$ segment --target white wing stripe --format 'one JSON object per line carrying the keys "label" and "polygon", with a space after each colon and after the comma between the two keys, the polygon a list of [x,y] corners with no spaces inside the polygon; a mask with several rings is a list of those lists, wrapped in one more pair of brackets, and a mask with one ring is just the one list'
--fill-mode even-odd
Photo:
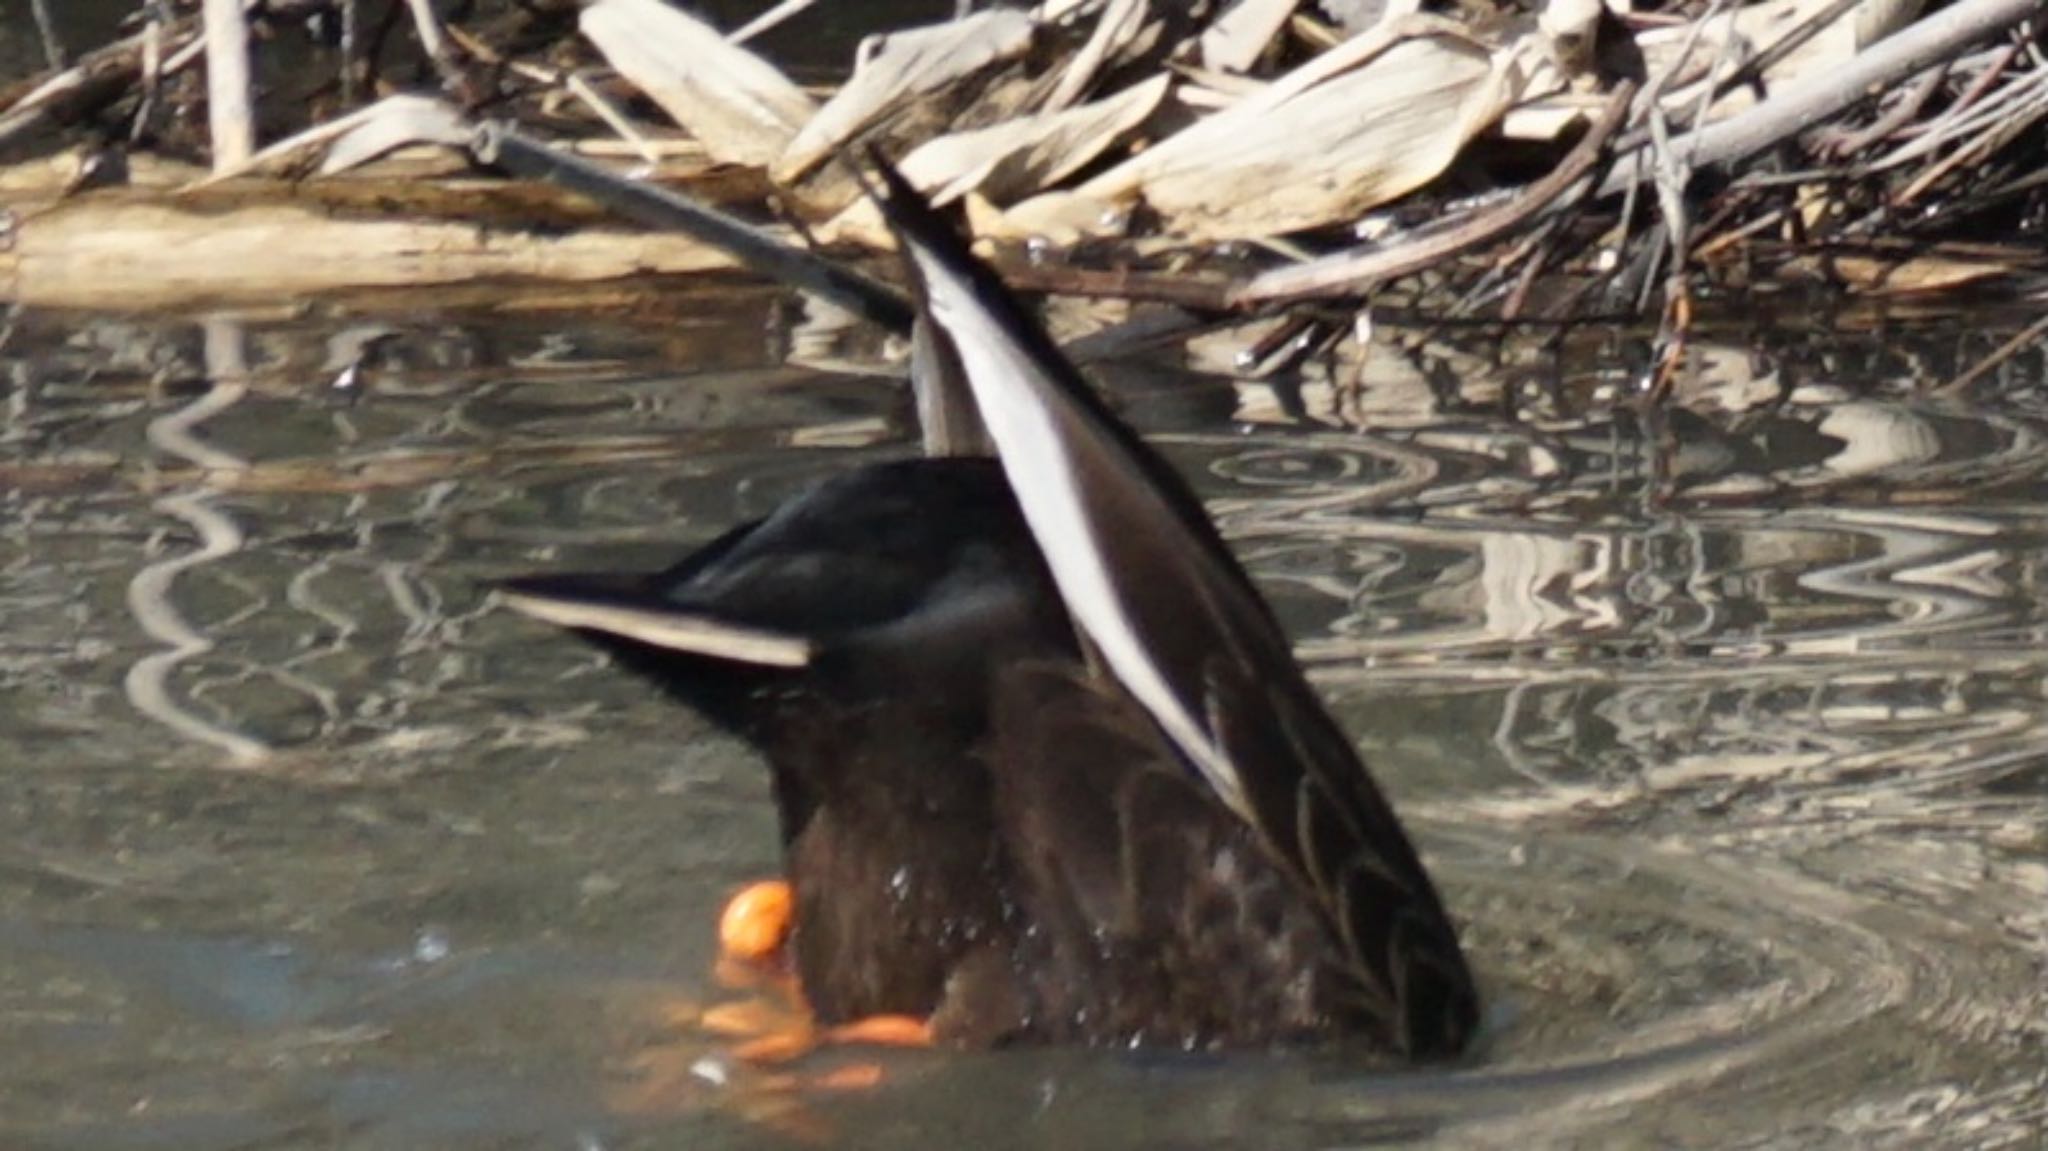
{"label": "white wing stripe", "polygon": [[1010,381],[1041,374],[1029,353],[988,317],[972,288],[912,240],[907,243],[924,279],[932,312],[951,335],[1001,463],[1070,613],[1100,650],[1110,669],[1196,767],[1219,797],[1248,820],[1252,818],[1237,775],[1202,722],[1175,693],[1145,649],[1111,577],[1099,537],[1103,527],[1092,520],[1054,415],[1028,385]]}
{"label": "white wing stripe", "polygon": [[565,628],[601,632],[664,649],[771,667],[796,668],[807,666],[813,655],[813,646],[807,639],[761,629],[752,629],[661,610],[559,598],[509,591],[499,593],[505,605],[527,616]]}

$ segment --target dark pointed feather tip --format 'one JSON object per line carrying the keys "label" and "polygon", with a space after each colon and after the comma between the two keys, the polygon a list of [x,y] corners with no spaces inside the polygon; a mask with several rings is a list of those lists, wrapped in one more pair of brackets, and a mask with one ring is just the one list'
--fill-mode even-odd
{"label": "dark pointed feather tip", "polygon": [[916,245],[953,264],[973,264],[966,242],[944,212],[931,206],[927,198],[906,180],[894,165],[876,147],[867,148],[868,160],[879,180],[883,195],[876,197],[874,187],[868,188],[885,222],[901,241]]}

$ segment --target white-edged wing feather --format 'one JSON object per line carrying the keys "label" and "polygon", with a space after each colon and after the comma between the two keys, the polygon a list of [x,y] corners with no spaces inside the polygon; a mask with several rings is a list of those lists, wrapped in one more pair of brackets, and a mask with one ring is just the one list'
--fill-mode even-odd
{"label": "white-edged wing feather", "polygon": [[[1137,698],[1226,803],[1251,819],[1241,782],[1192,701],[1176,691],[1152,656],[1111,569],[1112,525],[1101,522],[1101,504],[1082,489],[1087,476],[1070,456],[1070,447],[1102,449],[1097,430],[1086,416],[1063,402],[1067,397],[1058,382],[1044,379],[1044,368],[980,303],[974,285],[912,239],[908,248],[924,279],[933,316],[949,333],[1000,459],[1067,606],[1118,679]],[[1141,499],[1151,490],[1138,482],[1123,493]],[[1176,514],[1162,502],[1147,511],[1165,519]]]}
{"label": "white-edged wing feather", "polygon": [[688,613],[646,606],[608,602],[602,599],[503,589],[497,592],[503,604],[519,613],[560,627],[607,634],[657,648],[760,666],[797,669],[806,666],[815,654],[812,641],[804,637],[732,624]]}

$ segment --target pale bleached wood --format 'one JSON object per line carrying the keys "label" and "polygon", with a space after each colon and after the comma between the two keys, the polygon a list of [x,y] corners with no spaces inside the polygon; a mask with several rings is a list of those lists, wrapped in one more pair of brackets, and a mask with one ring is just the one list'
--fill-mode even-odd
{"label": "pale bleached wood", "polygon": [[677,123],[702,142],[707,152],[718,160],[756,167],[767,166],[818,111],[814,101],[773,65],[727,39],[713,26],[654,0],[602,0],[582,11],[578,27],[620,73],[629,79]]}
{"label": "pale bleached wood", "polygon": [[203,11],[207,61],[209,125],[213,165],[219,170],[243,164],[255,150],[255,135],[251,91],[248,29],[242,0],[205,0]]}
{"label": "pale bleached wood", "polygon": [[653,273],[692,273],[734,267],[729,257],[687,237],[601,229],[543,233],[479,227],[476,223],[347,218],[297,204],[250,204],[226,212],[185,209],[159,198],[110,194],[76,198],[20,218],[11,250],[0,254],[0,300],[35,305],[109,308],[181,306],[203,301],[263,300],[370,286],[409,286],[491,279],[591,281]]}

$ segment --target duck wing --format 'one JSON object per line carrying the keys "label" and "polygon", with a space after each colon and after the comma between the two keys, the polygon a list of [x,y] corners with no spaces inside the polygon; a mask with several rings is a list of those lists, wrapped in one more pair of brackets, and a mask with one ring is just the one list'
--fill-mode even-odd
{"label": "duck wing", "polygon": [[513,579],[498,588],[508,607],[581,632],[633,670],[759,747],[770,764],[788,874],[797,898],[794,955],[808,1002],[825,1023],[883,1013],[928,1014],[949,1041],[984,1044],[1024,1029],[1015,1004],[1007,864],[993,823],[986,751],[993,678],[1001,668],[1029,660],[1076,660],[1072,630],[998,467],[987,459],[945,459],[878,465],[832,479],[758,523],[735,529],[674,567],[649,575],[590,574]]}
{"label": "duck wing", "polygon": [[1257,831],[1264,844],[1311,888],[1349,955],[1356,1014],[1388,1044],[1418,1057],[1450,1055],[1463,1047],[1477,1022],[1477,997],[1452,925],[1402,828],[1345,737],[1309,687],[1277,622],[1183,481],[1098,400],[1051,341],[943,220],[895,173],[883,165],[884,214],[897,234],[933,330],[950,341],[1006,475],[1068,611],[1106,665],[1215,796]]}
{"label": "duck wing", "polygon": [[996,651],[1042,644],[1071,645],[1071,631],[999,468],[987,459],[953,458],[881,464],[831,479],[759,521],[733,529],[667,570],[650,573],[575,573],[516,578],[496,586],[503,603],[516,611],[575,631],[614,654],[620,663],[797,770],[776,769],[778,796],[786,831],[793,836],[808,820],[821,773],[830,784],[852,777],[808,745],[829,738],[819,706],[860,716],[905,696],[967,701]]}
{"label": "duck wing", "polygon": [[1008,668],[996,692],[991,759],[994,823],[1006,846],[1019,902],[1034,930],[1022,937],[1020,961],[1036,1031],[1048,1037],[1120,1046],[1133,1043],[1200,1048],[1325,1039],[1357,1031],[1343,975],[1348,960],[1310,891],[1264,847],[1256,830],[1210,794],[1127,691],[1078,660],[1029,662]]}

